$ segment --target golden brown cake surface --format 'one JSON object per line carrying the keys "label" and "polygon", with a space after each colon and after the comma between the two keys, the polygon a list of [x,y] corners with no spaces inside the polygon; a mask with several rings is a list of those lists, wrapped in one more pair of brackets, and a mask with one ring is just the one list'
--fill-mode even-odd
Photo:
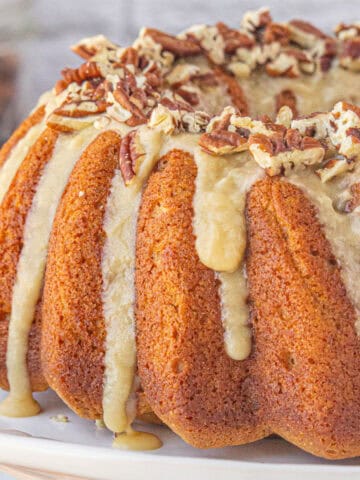
{"label": "golden brown cake surface", "polygon": [[99,135],[84,153],[75,168],[61,202],[50,243],[44,295],[42,338],[42,359],[45,375],[51,387],[80,415],[89,418],[102,418],[102,390],[104,368],[103,364],[105,333],[101,299],[102,284],[101,259],[104,236],[102,228],[105,207],[120,148],[120,137],[115,133],[110,131]]}
{"label": "golden brown cake surface", "polygon": [[[53,151],[58,133],[48,128],[32,147],[23,162],[0,208],[0,296],[1,314],[0,326],[1,330],[0,341],[0,380],[2,388],[8,388],[6,362],[8,320],[11,313],[12,291],[16,276],[17,266],[21,250],[25,222],[42,172]],[[34,390],[45,390],[47,385],[41,373],[39,354],[39,339],[36,333],[39,329],[39,321],[37,312],[37,319],[33,326],[33,332],[30,336],[31,341],[29,345],[30,373],[32,384]]]}

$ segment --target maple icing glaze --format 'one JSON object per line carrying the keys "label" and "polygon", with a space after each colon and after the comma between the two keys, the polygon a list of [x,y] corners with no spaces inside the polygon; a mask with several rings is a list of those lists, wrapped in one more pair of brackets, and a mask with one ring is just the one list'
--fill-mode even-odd
{"label": "maple icing glaze", "polygon": [[11,314],[9,320],[9,326],[7,356],[7,367],[10,390],[9,395],[0,406],[0,414],[10,416],[32,416],[39,412],[39,407],[32,397],[29,377],[26,362],[28,347],[28,336],[33,320],[36,305],[39,299],[43,281],[49,237],[56,209],[72,169],[86,147],[99,134],[95,129],[90,128],[76,135],[61,136],[57,141],[52,156],[46,165],[38,184],[31,208],[25,223],[23,245],[18,264],[16,278],[13,291]]}
{"label": "maple icing glaze", "polygon": [[[146,61],[127,64],[125,72],[119,59],[125,52],[101,36],[83,40],[75,49],[89,62],[83,69],[66,70],[58,93],[47,97],[46,117],[43,122],[31,128],[26,136],[14,147],[0,172],[0,201],[4,196],[18,168],[30,147],[46,126],[71,133],[61,135],[40,180],[25,226],[24,243],[18,266],[9,325],[7,360],[10,394],[0,406],[0,414],[15,416],[35,415],[40,408],[32,397],[26,362],[29,334],[42,284],[49,235],[56,208],[71,171],[82,152],[100,131],[115,130],[123,138],[135,129],[136,159],[126,158],[126,167],[134,170],[131,178],[125,178],[120,166],[114,173],[104,219],[105,242],[102,259],[103,307],[106,328],[105,365],[102,406],[104,423],[115,435],[114,447],[136,450],[160,448],[162,442],[153,435],[133,430],[131,425],[136,415],[136,338],[134,274],[137,218],[144,186],[158,160],[172,150],[177,149],[191,153],[197,168],[193,206],[193,229],[197,254],[204,265],[213,270],[218,281],[225,349],[233,360],[243,360],[251,354],[251,330],[248,324],[247,285],[244,257],[246,249],[245,203],[247,194],[253,184],[265,175],[265,165],[286,176],[286,180],[300,187],[317,207],[318,216],[341,266],[344,283],[357,314],[360,310],[360,295],[353,280],[360,274],[360,226],[357,210],[345,215],[334,210],[334,203],[339,196],[349,194],[350,183],[360,179],[359,168],[328,182],[313,168],[304,167],[324,161],[325,151],[320,142],[307,151],[305,144],[283,145],[283,157],[262,142],[236,150],[238,138],[246,143],[249,135],[260,132],[238,127],[245,116],[212,132],[209,119],[231,103],[242,106],[253,116],[268,115],[274,117],[276,110],[276,97],[284,91],[291,91],[300,114],[329,109],[345,95],[352,103],[360,103],[356,71],[342,69],[336,63],[326,71],[319,68],[317,54],[310,59],[307,32],[297,32],[283,44],[275,41],[258,45],[259,31],[266,25],[255,25],[260,16],[249,15],[243,26],[252,48],[239,48],[230,54],[226,49],[226,28],[223,36],[219,27],[196,26],[170,41],[181,41],[189,34],[196,39],[189,56],[178,57],[156,41],[156,34],[143,30],[129,56],[143,55]],[[205,131],[218,142],[218,151],[200,148],[199,142]],[[305,61],[285,52],[290,41],[300,41],[294,53],[306,55]],[[296,79],[279,73],[282,61],[294,70]],[[143,95],[124,99],[129,89],[143,89]],[[339,164],[345,173],[353,161],[352,157]],[[260,134],[271,137],[272,131],[263,123]],[[278,76],[275,80],[266,69],[269,65]],[[293,162],[293,151],[297,149],[300,160]],[[236,93],[229,85],[238,79]],[[230,74],[230,84],[224,80],[224,73]],[[360,320],[354,326],[360,333]]]}

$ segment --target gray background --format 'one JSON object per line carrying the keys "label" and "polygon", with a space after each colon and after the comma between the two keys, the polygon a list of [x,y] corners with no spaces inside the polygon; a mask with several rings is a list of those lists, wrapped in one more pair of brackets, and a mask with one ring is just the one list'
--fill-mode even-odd
{"label": "gray background", "polygon": [[[132,42],[141,26],[150,25],[175,33],[194,23],[211,23],[221,19],[233,26],[237,26],[244,11],[257,8],[265,4],[270,7],[275,20],[281,21],[298,17],[308,19],[329,32],[339,21],[350,22],[360,19],[360,1],[350,0],[270,0],[266,1],[204,0],[102,0],[98,1],[86,0],[0,0],[0,52],[4,43],[15,45],[19,53],[20,63],[17,92],[13,107],[14,117],[11,122],[20,120],[32,108],[41,92],[51,88],[59,76],[60,70],[65,66],[77,66],[81,61],[68,50],[68,46],[83,37],[103,33],[122,45]],[[0,480],[10,479],[0,473]]]}
{"label": "gray background", "polygon": [[[33,33],[20,43],[20,53],[23,60],[16,107],[17,115],[21,117],[27,113],[43,90],[50,88],[59,77],[60,70],[65,66],[74,66],[79,64],[81,60],[71,53],[68,47],[84,36],[90,36],[101,32],[123,45],[133,41],[142,25],[153,25],[170,32],[179,32],[190,24],[215,22],[220,19],[233,26],[237,26],[244,11],[260,7],[265,3],[270,7],[275,19],[281,21],[299,16],[311,20],[322,28],[329,31],[340,21],[349,22],[360,17],[360,1],[352,0],[273,0],[267,1],[257,0],[248,2],[231,0],[105,0],[96,1],[86,0],[24,0],[22,10],[27,12],[27,26]],[[2,2],[15,4],[18,0],[0,0],[0,10]]]}

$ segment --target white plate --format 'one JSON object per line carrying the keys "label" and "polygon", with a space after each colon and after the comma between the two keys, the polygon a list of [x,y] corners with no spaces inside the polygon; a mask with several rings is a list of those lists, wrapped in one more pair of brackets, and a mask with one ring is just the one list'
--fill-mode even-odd
{"label": "white plate", "polygon": [[[149,477],[158,480],[216,480],[284,480],[301,479],[305,474],[318,480],[341,480],[346,475],[347,480],[360,478],[360,459],[332,462],[325,461],[309,455],[279,439],[268,439],[245,446],[211,450],[197,450],[187,445],[165,427],[146,425],[144,429],[155,432],[164,442],[164,447],[158,451],[142,453],[136,452],[125,452],[111,448],[111,434],[105,430],[96,428],[93,422],[80,419],[65,406],[53,392],[45,392],[36,396],[45,410],[37,417],[21,419],[11,419],[0,416],[0,463],[5,463],[101,480],[144,480]],[[67,415],[69,423],[60,423],[50,418],[59,414]],[[5,393],[0,393],[0,400],[4,397]]]}

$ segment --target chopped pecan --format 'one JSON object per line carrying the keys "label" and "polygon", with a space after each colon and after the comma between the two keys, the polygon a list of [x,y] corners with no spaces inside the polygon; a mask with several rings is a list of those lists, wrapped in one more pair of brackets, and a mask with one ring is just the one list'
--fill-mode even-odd
{"label": "chopped pecan", "polygon": [[295,95],[293,91],[289,89],[285,89],[287,90],[282,90],[278,95],[277,94],[275,99],[276,103],[276,112],[278,113],[280,109],[284,106],[288,106],[291,110],[293,114],[293,117],[296,117],[298,113],[297,110],[297,100]]}
{"label": "chopped pecan", "polygon": [[265,44],[276,42],[279,42],[283,46],[288,45],[290,38],[290,32],[288,28],[284,25],[279,24],[275,23],[269,23],[266,27],[264,31],[262,39]]}
{"label": "chopped pecan", "polygon": [[238,133],[225,130],[216,130],[211,133],[205,133],[201,136],[199,140],[199,144],[202,149],[208,153],[218,155],[224,155],[242,151],[247,149],[248,145],[248,139],[242,136]]}
{"label": "chopped pecan", "polygon": [[219,32],[222,36],[224,40],[225,44],[225,53],[229,54],[233,54],[238,48],[252,48],[255,44],[255,40],[248,35],[237,30],[229,28],[227,25],[221,22],[217,22],[216,26]]}
{"label": "chopped pecan", "polygon": [[197,83],[202,86],[207,86],[211,87],[212,86],[216,86],[219,84],[219,80],[215,72],[213,71],[208,71],[210,72],[201,73],[192,75],[191,80],[195,81]]}
{"label": "chopped pecan", "polygon": [[299,76],[300,72],[299,71],[298,62],[296,58],[285,53],[281,53],[276,59],[266,64],[266,71],[270,76],[275,77],[282,76],[291,78],[295,78]]}
{"label": "chopped pecan", "polygon": [[225,61],[225,41],[223,37],[216,26],[199,25],[195,25],[185,32],[186,38],[192,41],[200,46],[202,53],[208,58],[210,62],[216,65],[222,65]]}
{"label": "chopped pecan", "polygon": [[331,38],[326,38],[320,45],[319,62],[320,68],[323,73],[329,70],[332,64],[333,59],[337,54],[337,46],[335,40]]}
{"label": "chopped pecan", "polygon": [[119,47],[111,42],[105,37],[102,35],[98,35],[93,37],[83,39],[75,45],[71,47],[71,50],[78,55],[86,60],[88,60],[95,56],[98,52],[106,50],[115,50],[119,48]]}
{"label": "chopped pecan", "polygon": [[226,87],[232,103],[239,111],[241,115],[248,115],[249,111],[247,101],[243,90],[240,85],[235,78],[231,75],[225,72],[218,66],[214,71],[219,80],[219,82],[224,84]]}
{"label": "chopped pecan", "polygon": [[345,40],[359,36],[360,36],[360,24],[358,23],[347,25],[343,23],[339,23],[334,30],[336,35],[339,39],[340,40]]}
{"label": "chopped pecan", "polygon": [[186,88],[187,87],[181,87],[174,90],[175,94],[176,94],[182,97],[186,102],[192,106],[195,106],[199,104],[199,96],[197,92]]}
{"label": "chopped pecan", "polygon": [[122,86],[119,84],[113,93],[113,95],[116,101],[126,110],[131,113],[131,117],[124,122],[129,126],[137,126],[143,124],[147,122],[147,118],[138,106],[136,106],[134,102],[130,100],[126,92]]}
{"label": "chopped pecan", "polygon": [[328,181],[337,176],[352,170],[354,167],[354,162],[348,161],[344,158],[330,158],[321,169],[316,170],[316,172],[319,176],[322,182],[324,183]]}
{"label": "chopped pecan", "polygon": [[356,71],[360,71],[360,37],[350,39],[343,41],[342,49],[340,55],[340,64],[345,68]]}
{"label": "chopped pecan", "polygon": [[293,113],[291,109],[287,105],[283,105],[278,111],[276,117],[276,124],[279,124],[285,126],[286,128],[290,128],[292,120],[293,120]]}
{"label": "chopped pecan", "polygon": [[161,99],[159,103],[164,106],[170,110],[174,111],[178,110],[179,111],[181,110],[190,112],[194,109],[188,104],[179,100],[171,99],[166,96]]}
{"label": "chopped pecan", "polygon": [[324,33],[308,22],[301,20],[295,19],[289,22],[288,27],[290,31],[290,36],[291,40],[303,47],[308,48],[313,47],[317,40],[322,39],[326,39],[327,37]]}
{"label": "chopped pecan", "polygon": [[251,73],[251,69],[250,66],[243,62],[230,62],[227,66],[227,70],[234,74],[236,78],[245,78],[249,77]]}
{"label": "chopped pecan", "polygon": [[102,74],[99,68],[97,62],[90,61],[83,64],[78,68],[74,69],[68,68],[62,70],[62,75],[64,80],[67,85],[74,82],[80,84],[85,80],[90,79],[97,78],[101,78]]}
{"label": "chopped pecan", "polygon": [[166,50],[178,56],[183,57],[200,54],[201,52],[201,47],[195,42],[191,39],[180,39],[174,36],[165,33],[155,29],[147,28],[144,34],[150,36],[154,41],[162,46],[164,50]]}
{"label": "chopped pecan", "polygon": [[94,121],[92,117],[88,115],[87,117],[83,118],[76,118],[66,117],[62,115],[58,115],[55,113],[51,113],[48,117],[46,123],[48,127],[63,133],[72,133],[76,131],[82,130],[92,125]]}
{"label": "chopped pecan", "polygon": [[140,58],[139,54],[136,49],[132,47],[125,48],[121,56],[121,63],[125,65],[129,65],[130,64],[136,66],[134,67],[139,67]]}
{"label": "chopped pecan", "polygon": [[337,148],[339,153],[344,156],[349,160],[360,159],[360,142],[359,138],[360,120],[360,108],[346,102],[338,102],[330,114],[332,122],[330,124],[329,135],[332,142]]}
{"label": "chopped pecan", "polygon": [[288,129],[285,134],[278,132],[270,135],[262,134],[254,134],[249,137],[249,149],[257,163],[262,167],[266,169],[269,175],[277,175],[283,170],[291,169],[299,165],[310,165],[319,163],[323,160],[325,153],[325,149],[319,141],[311,137],[303,137],[296,129]]}
{"label": "chopped pecan", "polygon": [[351,185],[350,191],[345,192],[344,198],[338,198],[334,206],[336,210],[342,213],[350,213],[360,206],[360,183],[358,182]]}
{"label": "chopped pecan", "polygon": [[104,113],[106,110],[108,105],[105,100],[99,100],[95,101],[91,100],[86,101],[82,101],[70,103],[64,103],[59,107],[54,110],[54,113],[61,116],[74,118],[78,118]]}
{"label": "chopped pecan", "polygon": [[244,29],[254,34],[256,31],[265,27],[272,22],[272,19],[268,8],[264,7],[256,11],[250,11],[246,12],[242,20],[241,24]]}
{"label": "chopped pecan", "polygon": [[175,88],[179,87],[183,85],[200,74],[200,68],[194,65],[185,63],[182,63],[175,66],[169,73],[166,77],[166,82]]}

